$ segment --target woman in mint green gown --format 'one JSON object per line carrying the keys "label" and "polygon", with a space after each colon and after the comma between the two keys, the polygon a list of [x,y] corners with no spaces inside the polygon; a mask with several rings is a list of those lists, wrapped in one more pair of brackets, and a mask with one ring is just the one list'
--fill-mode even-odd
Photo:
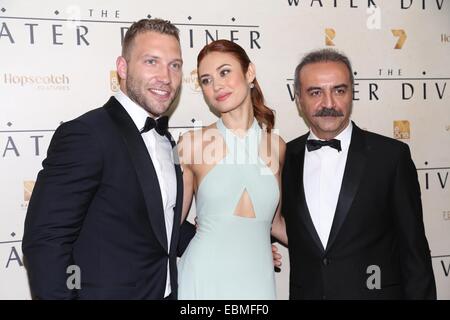
{"label": "woman in mint green gown", "polygon": [[180,160],[183,170],[184,189],[183,221],[189,211],[192,198],[195,193],[197,221],[197,233],[180,259],[178,266],[178,299],[276,299],[276,293],[271,244],[271,235],[287,245],[284,220],[280,213],[280,180],[285,148],[284,140],[273,132],[274,120],[273,111],[264,105],[263,95],[255,77],[255,68],[245,52],[238,44],[225,40],[217,40],[204,47],[198,57],[198,77],[205,100],[220,116],[218,121],[202,129],[188,132],[181,137],[179,147]]}

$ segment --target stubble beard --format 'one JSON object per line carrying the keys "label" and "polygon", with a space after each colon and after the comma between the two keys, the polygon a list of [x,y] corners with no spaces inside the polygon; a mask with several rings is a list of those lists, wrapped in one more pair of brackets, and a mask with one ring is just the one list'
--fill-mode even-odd
{"label": "stubble beard", "polygon": [[140,88],[142,84],[129,74],[127,75],[126,88],[128,97],[137,104],[149,113],[155,117],[158,117],[167,111],[173,103],[176,98],[178,94],[178,90],[171,100],[166,104],[162,110],[155,107],[147,103],[145,95],[140,92]]}

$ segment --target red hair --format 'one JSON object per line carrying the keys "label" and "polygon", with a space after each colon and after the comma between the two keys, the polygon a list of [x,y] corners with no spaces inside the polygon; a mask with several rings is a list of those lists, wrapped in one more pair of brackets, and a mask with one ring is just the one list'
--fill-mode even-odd
{"label": "red hair", "polygon": [[[216,40],[205,46],[199,53],[197,59],[197,69],[199,66],[201,61],[210,53],[215,52],[228,53],[233,55],[239,62],[245,75],[251,62],[247,54],[243,48],[237,44],[228,40]],[[256,78],[253,81],[254,86],[251,90],[251,100],[252,102],[254,115],[260,125],[264,124],[268,133],[274,128],[274,112],[264,104],[264,96]]]}

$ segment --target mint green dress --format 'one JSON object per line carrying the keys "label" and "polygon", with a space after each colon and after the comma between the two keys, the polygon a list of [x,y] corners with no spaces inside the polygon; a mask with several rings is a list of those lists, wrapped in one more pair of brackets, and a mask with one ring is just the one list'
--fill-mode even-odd
{"label": "mint green dress", "polygon": [[[262,131],[256,120],[243,138],[238,137],[225,127],[220,118],[216,125],[227,146],[227,155],[209,171],[200,183],[196,196],[196,208],[198,228],[197,233],[180,259],[178,266],[178,299],[231,299],[276,299],[275,279],[270,237],[271,224],[280,198],[278,182],[272,172],[261,159],[258,152]],[[254,208],[255,218],[240,217],[235,211],[240,199],[246,190]]]}

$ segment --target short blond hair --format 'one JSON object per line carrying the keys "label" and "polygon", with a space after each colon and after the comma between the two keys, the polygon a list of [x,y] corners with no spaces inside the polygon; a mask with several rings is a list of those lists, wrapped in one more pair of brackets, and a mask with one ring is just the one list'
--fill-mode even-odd
{"label": "short blond hair", "polygon": [[175,37],[179,43],[180,39],[179,38],[179,29],[173,24],[170,21],[156,18],[152,19],[142,19],[132,24],[126,33],[122,43],[122,55],[127,61],[130,49],[132,47],[133,41],[138,34],[149,31],[157,32],[163,34]]}

